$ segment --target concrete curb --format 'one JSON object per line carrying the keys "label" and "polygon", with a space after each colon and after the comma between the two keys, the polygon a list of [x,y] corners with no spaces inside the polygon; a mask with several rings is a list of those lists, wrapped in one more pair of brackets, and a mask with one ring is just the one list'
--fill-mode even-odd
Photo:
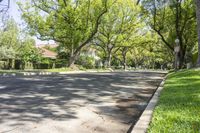
{"label": "concrete curb", "polygon": [[150,101],[145,109],[137,122],[134,126],[131,133],[146,133],[149,125],[151,121],[153,113],[154,108],[155,110],[155,106],[156,106],[159,99],[160,94],[163,89],[164,84],[167,77],[166,75],[163,80],[157,89]]}

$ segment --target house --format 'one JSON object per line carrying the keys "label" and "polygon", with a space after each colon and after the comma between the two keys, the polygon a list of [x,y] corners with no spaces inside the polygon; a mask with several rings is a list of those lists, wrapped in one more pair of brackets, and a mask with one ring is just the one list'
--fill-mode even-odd
{"label": "house", "polygon": [[45,58],[56,59],[58,54],[55,52],[48,49],[55,48],[57,48],[59,46],[56,44],[39,44],[35,46],[39,49],[40,49],[42,56],[43,57]]}
{"label": "house", "polygon": [[57,58],[57,53],[46,49],[47,48],[39,48],[41,52],[42,56],[42,57],[46,58],[55,59]]}
{"label": "house", "polygon": [[97,50],[93,48],[89,47],[86,48],[82,51],[80,55],[82,55],[92,57],[97,61],[101,60],[101,59],[97,54]]}

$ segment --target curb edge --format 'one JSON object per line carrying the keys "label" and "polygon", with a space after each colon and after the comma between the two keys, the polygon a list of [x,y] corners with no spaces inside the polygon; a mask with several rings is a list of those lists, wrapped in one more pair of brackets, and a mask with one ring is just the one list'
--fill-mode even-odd
{"label": "curb edge", "polygon": [[163,90],[164,84],[167,78],[168,74],[163,78],[163,79],[159,86],[158,87],[156,91],[149,102],[147,106],[138,120],[134,126],[131,132],[132,133],[146,133],[147,130],[152,119],[153,113],[154,110],[158,102],[161,91]]}

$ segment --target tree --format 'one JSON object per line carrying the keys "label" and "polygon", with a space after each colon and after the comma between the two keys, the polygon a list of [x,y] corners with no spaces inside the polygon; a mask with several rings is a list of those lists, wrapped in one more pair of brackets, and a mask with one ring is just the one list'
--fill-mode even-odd
{"label": "tree", "polygon": [[198,38],[198,58],[197,65],[200,66],[200,1],[199,0],[195,0],[196,4],[196,10],[197,24]]}
{"label": "tree", "polygon": [[91,41],[95,35],[97,33],[102,16],[107,12],[108,5],[107,4],[107,0],[81,0],[77,1],[71,0],[56,1],[50,0],[45,1],[43,0],[33,0],[28,2],[25,4],[19,3],[22,14],[23,19],[25,20],[32,35],[36,35],[39,39],[44,40],[49,40],[51,39],[64,45],[70,50],[70,54],[69,67],[73,66],[75,61],[80,53],[81,49]]}
{"label": "tree", "polygon": [[18,48],[19,53],[18,51],[18,56],[19,58],[22,62],[23,68],[26,62],[30,62],[35,63],[40,61],[41,55],[40,51],[39,49],[35,47],[35,40],[29,37],[27,37],[23,40],[22,40],[20,45],[21,45],[19,49]]}
{"label": "tree", "polygon": [[8,61],[9,67],[8,65],[9,69],[13,68],[14,64],[14,60],[16,57],[17,53],[17,49],[20,43],[19,40],[19,29],[16,23],[13,19],[9,19],[9,21],[8,19],[3,27],[1,27],[0,32],[0,43],[1,55],[1,59],[7,59]]}
{"label": "tree", "polygon": [[112,66],[111,65],[112,55],[115,55],[118,50],[119,50],[119,46],[121,46],[127,42],[131,36],[138,35],[139,29],[143,26],[140,19],[139,15],[140,7],[132,3],[132,0],[115,0],[117,1],[113,1],[113,6],[109,9],[107,14],[102,18],[102,22],[99,27],[99,31],[94,40],[94,43],[99,47],[101,51],[103,51],[108,67]]}
{"label": "tree", "polygon": [[35,46],[35,41],[31,38],[21,32],[21,29],[17,26],[16,22],[12,19],[8,19],[5,24],[0,30],[0,59],[7,59],[9,64],[9,69],[14,68],[14,60],[21,60],[25,65],[25,62],[31,62],[38,61],[39,52],[37,48]]}
{"label": "tree", "polygon": [[196,28],[196,20],[195,15],[194,4],[192,0],[183,1],[181,0],[173,0],[169,1],[161,0],[144,0],[143,2],[144,10],[143,14],[144,14],[147,19],[148,17],[148,24],[160,37],[169,50],[174,51],[174,41],[177,37],[180,41],[180,54],[179,52],[180,63],[179,68],[183,67],[185,61],[185,57],[188,46],[194,46],[196,42],[196,34],[193,29]]}
{"label": "tree", "polygon": [[9,48],[5,46],[1,46],[0,49],[0,59],[11,59],[15,58],[16,54],[15,50],[11,47]]}
{"label": "tree", "polygon": [[18,27],[16,23],[13,19],[8,19],[3,27],[1,28],[0,33],[1,34],[0,39],[0,46],[4,46],[8,48],[10,48],[17,49],[17,48],[19,45],[19,32],[20,32]]}

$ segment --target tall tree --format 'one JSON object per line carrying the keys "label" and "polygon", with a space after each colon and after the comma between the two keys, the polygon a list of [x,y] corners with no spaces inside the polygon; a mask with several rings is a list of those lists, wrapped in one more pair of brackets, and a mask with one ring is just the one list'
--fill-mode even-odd
{"label": "tall tree", "polygon": [[107,11],[108,6],[107,4],[107,0],[68,0],[57,1],[53,0],[30,0],[25,4],[19,3],[22,12],[22,16],[26,22],[31,33],[37,37],[42,40],[49,40],[51,39],[55,41],[65,45],[71,52],[68,66],[73,66],[82,48],[90,42],[98,31],[99,25],[102,17]]}
{"label": "tall tree", "polygon": [[200,66],[200,0],[195,0],[196,4],[196,10],[197,24],[198,38],[198,57],[197,66]]}
{"label": "tall tree", "polygon": [[121,46],[124,44],[133,36],[139,35],[140,27],[142,30],[142,22],[141,24],[139,13],[140,15],[140,7],[135,4],[133,4],[132,0],[115,0],[114,2],[113,0],[113,5],[109,10],[107,14],[102,18],[102,22],[99,27],[99,31],[94,40],[95,44],[100,47],[101,50],[103,51],[106,58],[107,64],[109,68],[111,65],[112,54],[114,56],[119,49],[119,46]]}
{"label": "tall tree", "polygon": [[196,19],[194,7],[194,4],[192,0],[182,1],[184,0],[173,0],[169,1],[161,0],[142,0],[145,12],[143,13],[147,15],[144,17],[149,18],[148,23],[150,26],[160,37],[169,50],[174,51],[175,42],[173,41],[177,38],[178,38],[180,42],[180,51],[178,55],[180,60],[180,63],[179,68],[183,67],[185,61],[185,57],[188,46],[194,46],[196,42],[196,34],[193,29],[196,28]]}
{"label": "tall tree", "polygon": [[20,48],[19,46],[17,54],[18,57],[21,61],[22,65],[22,69],[24,69],[25,65],[26,62],[30,62],[35,63],[39,62],[41,57],[41,51],[37,48],[36,48],[35,44],[35,40],[31,38],[28,36],[26,36],[25,39],[21,40],[20,44]]}

